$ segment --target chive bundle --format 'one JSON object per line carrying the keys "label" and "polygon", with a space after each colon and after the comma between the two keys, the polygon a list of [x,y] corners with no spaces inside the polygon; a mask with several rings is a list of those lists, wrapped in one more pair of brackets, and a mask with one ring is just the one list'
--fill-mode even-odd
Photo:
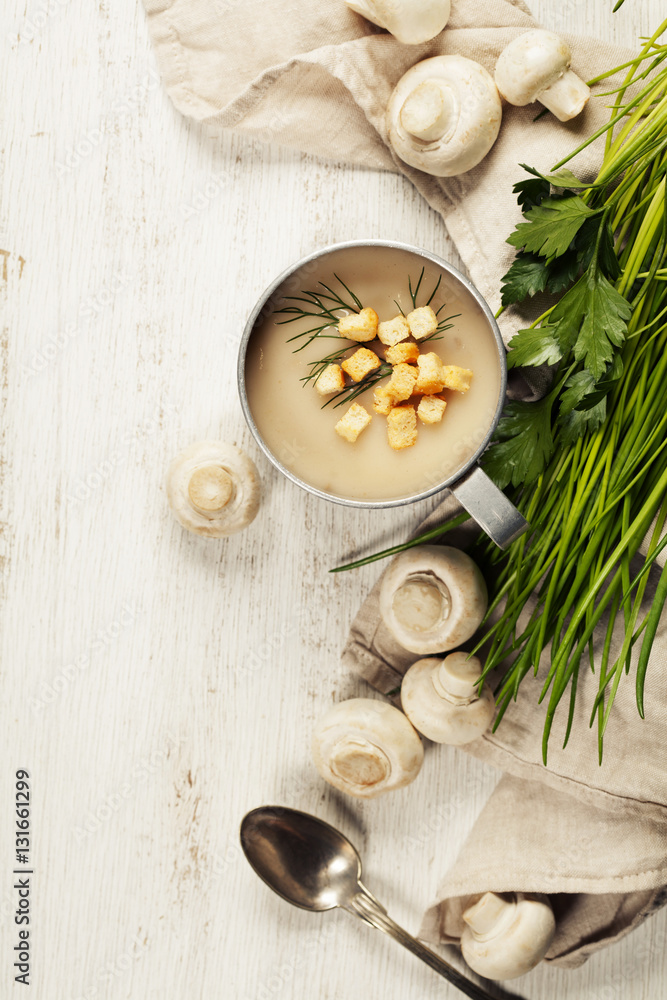
{"label": "chive bundle", "polygon": [[[595,249],[609,232],[619,269],[613,287],[630,305],[626,339],[597,383],[572,352],[562,355],[550,395],[536,404],[523,404],[536,422],[546,421],[553,434],[550,456],[536,479],[516,485],[512,497],[529,521],[532,529],[503,554],[482,541],[478,556],[489,568],[495,589],[490,614],[504,602],[502,613],[482,639],[490,644],[485,676],[510,658],[497,691],[499,707],[497,726],[528,672],[537,674],[542,653],[550,645],[550,662],[539,699],[547,704],[543,740],[544,761],[556,710],[569,690],[569,707],[565,743],[571,733],[579,670],[586,657],[598,677],[598,692],[591,707],[591,725],[597,720],[600,761],[611,710],[622,677],[631,671],[636,644],[640,643],[635,677],[638,711],[644,717],[644,687],[651,648],[667,595],[667,571],[662,570],[649,610],[642,609],[651,568],[667,543],[667,415],[667,47],[655,44],[667,27],[667,20],[634,60],[616,96],[609,124],[555,167],[559,168],[606,130],[605,160],[593,185],[576,184],[579,196],[589,209],[602,214]],[[599,427],[590,422],[576,439],[562,414],[564,397],[578,377],[589,389],[578,401],[585,416],[603,408]],[[598,664],[593,657],[593,632],[607,614],[604,644]],[[620,651],[612,661],[612,641],[616,624],[622,626],[624,637]],[[553,322],[553,308],[534,324],[533,334]],[[531,595],[535,604],[526,624],[518,621]],[[630,86],[643,84],[624,102]],[[561,182],[574,188],[572,175]],[[639,551],[648,534],[646,552]],[[604,326],[604,312],[596,321]]]}

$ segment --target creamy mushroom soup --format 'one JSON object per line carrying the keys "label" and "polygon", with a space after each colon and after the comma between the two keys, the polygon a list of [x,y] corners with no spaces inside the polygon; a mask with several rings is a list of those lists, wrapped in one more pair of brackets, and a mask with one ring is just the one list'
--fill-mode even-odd
{"label": "creamy mushroom soup", "polygon": [[[427,491],[453,476],[475,454],[491,427],[499,399],[501,376],[497,345],[486,316],[468,289],[432,262],[398,248],[373,246],[342,248],[303,265],[272,296],[251,334],[246,355],[246,385],[250,410],[263,441],[278,461],[304,483],[340,498],[363,501],[399,499]],[[387,443],[387,419],[373,410],[373,389],[368,389],[353,401],[364,406],[373,418],[354,443],[341,438],[333,428],[353,402],[346,397],[340,406],[319,396],[312,382],[306,385],[301,380],[310,373],[310,365],[344,345],[333,326],[300,351],[294,352],[307,338],[287,341],[315,325],[306,319],[281,325],[288,316],[275,311],[292,304],[286,296],[299,296],[303,290],[317,290],[319,281],[346,294],[334,275],[338,276],[366,307],[374,308],[382,322],[398,315],[397,303],[406,315],[413,307],[408,285],[408,276],[415,287],[423,265],[425,269],[416,306],[425,304],[442,275],[442,281],[431,303],[439,318],[459,314],[442,337],[419,345],[422,352],[435,351],[445,364],[473,370],[470,390],[464,394],[446,390],[447,407],[442,422],[428,425],[419,421],[416,445],[396,452]],[[375,350],[382,359],[385,348],[377,342],[350,345],[350,355],[361,346]]]}

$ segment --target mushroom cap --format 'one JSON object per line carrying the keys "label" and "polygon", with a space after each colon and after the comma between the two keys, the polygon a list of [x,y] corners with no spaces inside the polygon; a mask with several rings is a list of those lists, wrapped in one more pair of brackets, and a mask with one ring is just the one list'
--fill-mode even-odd
{"label": "mushroom cap", "polygon": [[346,0],[347,5],[354,11],[373,23],[387,30],[399,41],[404,44],[420,44],[437,36],[444,28],[449,20],[451,5],[450,0]]}
{"label": "mushroom cap", "polygon": [[553,85],[569,68],[572,56],[570,48],[564,40],[554,33],[543,29],[534,29],[521,34],[511,41],[501,53],[497,61],[494,75],[497,88],[501,95],[512,105],[523,106],[534,102],[541,93]]}
{"label": "mushroom cap", "polygon": [[477,686],[482,671],[479,659],[462,652],[456,652],[442,659],[436,658],[426,658],[416,661],[405,674],[401,686],[401,702],[403,710],[418,732],[434,742],[452,745],[464,745],[471,742],[485,732],[493,718],[495,706],[492,690],[485,683],[479,696]]}
{"label": "mushroom cap", "polygon": [[315,765],[322,778],[337,789],[355,797],[369,798],[403,787],[415,779],[422,765],[424,752],[420,737],[402,712],[388,703],[371,699],[357,698],[336,704],[319,721],[313,733],[312,752]]}
{"label": "mushroom cap", "polygon": [[454,176],[472,169],[486,156],[497,138],[502,118],[501,102],[492,77],[480,64],[460,55],[445,55],[424,60],[407,71],[397,84],[390,98],[386,114],[388,138],[396,154],[405,162],[434,176]]}
{"label": "mushroom cap", "polygon": [[195,443],[176,456],[170,466],[167,478],[167,496],[174,514],[183,527],[192,532],[211,537],[225,537],[241,530],[251,523],[258,511],[261,491],[259,474],[253,461],[236,446],[218,441],[203,441]]}
{"label": "mushroom cap", "polygon": [[461,950],[466,963],[480,975],[488,979],[503,980],[516,978],[527,973],[543,960],[554,938],[556,927],[555,919],[547,897],[540,894],[513,893],[503,894],[487,892],[462,914],[466,925],[461,937]]}
{"label": "mushroom cap", "polygon": [[399,644],[405,649],[423,656],[456,648],[469,639],[479,626],[486,612],[488,600],[486,586],[480,571],[471,558],[459,549],[447,546],[421,545],[403,552],[392,561],[383,578],[380,591],[380,612],[386,626]]}

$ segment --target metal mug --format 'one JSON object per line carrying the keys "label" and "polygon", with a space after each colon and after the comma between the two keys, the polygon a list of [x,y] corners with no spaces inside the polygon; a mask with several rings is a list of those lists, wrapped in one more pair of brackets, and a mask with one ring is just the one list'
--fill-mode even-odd
{"label": "metal mug", "polygon": [[[504,549],[528,529],[528,523],[505,495],[480,468],[478,461],[489,443],[500,418],[504,402],[507,379],[506,352],[495,317],[484,299],[472,283],[452,265],[428,251],[399,242],[376,240],[361,240],[330,245],[301,259],[280,274],[262,294],[248,318],[240,344],[238,360],[238,389],[244,417],[257,443],[268,459],[284,476],[303,489],[321,498],[346,506],[376,509],[394,507],[416,502],[445,491],[452,493],[473,518],[500,548]],[[500,386],[498,404],[487,434],[473,455],[452,475],[428,489],[413,495],[396,499],[372,501],[347,498],[325,492],[300,479],[280,462],[264,442],[251,413],[246,388],[246,356],[249,342],[258,320],[281,287],[295,272],[312,262],[341,250],[366,247],[393,248],[414,255],[417,264],[428,261],[465,289],[475,300],[487,320],[496,344]]]}

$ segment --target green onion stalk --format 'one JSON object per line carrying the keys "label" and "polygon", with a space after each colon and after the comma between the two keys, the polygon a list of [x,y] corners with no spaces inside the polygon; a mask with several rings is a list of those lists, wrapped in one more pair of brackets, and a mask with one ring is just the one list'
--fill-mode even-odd
{"label": "green onion stalk", "polygon": [[[599,758],[602,762],[603,740],[619,683],[634,668],[638,712],[644,717],[644,690],[651,648],[667,596],[667,573],[655,563],[667,543],[667,165],[667,47],[657,43],[667,28],[666,20],[629,64],[622,85],[616,89],[608,123],[554,167],[564,179],[550,182],[573,189],[600,221],[588,273],[602,254],[616,258],[613,286],[627,304],[627,332],[617,343],[613,359],[583,405],[589,408],[575,435],[559,407],[567,388],[590,377],[574,351],[564,351],[556,367],[551,391],[530,411],[533,421],[542,421],[549,441],[539,475],[515,481],[508,494],[530,523],[530,530],[502,553],[482,535],[471,550],[490,583],[491,601],[478,646],[487,649],[483,679],[499,669],[497,727],[527,674],[538,676],[544,651],[548,651],[539,701],[546,706],[543,740],[544,763],[556,712],[566,699],[565,745],[572,729],[579,671],[583,665],[597,673],[597,693],[589,707],[591,726],[597,722]],[[600,136],[606,136],[603,162],[594,183],[583,183],[562,167]],[[338,569],[352,568],[438,538],[467,518],[465,514],[408,542]],[[536,321],[531,329],[548,333],[554,306]],[[594,656],[593,637],[600,627],[604,636],[601,652]],[[603,311],[591,320],[602,328],[608,320]],[[618,67],[591,82],[597,82],[618,72]],[[651,600],[646,595],[652,568]]]}

